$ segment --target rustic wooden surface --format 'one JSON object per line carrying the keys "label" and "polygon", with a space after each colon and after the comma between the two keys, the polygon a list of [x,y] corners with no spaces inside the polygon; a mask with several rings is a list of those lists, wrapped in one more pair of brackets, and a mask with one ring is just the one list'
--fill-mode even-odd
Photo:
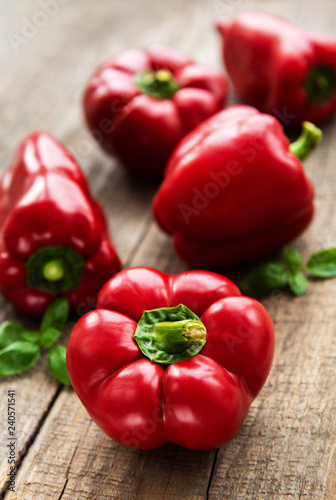
{"label": "rustic wooden surface", "polygon": [[[284,295],[265,302],[273,317],[276,329],[276,347],[274,363],[269,379],[252,407],[242,430],[231,443],[217,451],[193,452],[170,445],[146,453],[119,446],[104,435],[90,419],[72,390],[60,386],[49,377],[44,359],[29,374],[3,379],[0,386],[0,498],[32,500],[39,499],[206,499],[299,499],[330,500],[336,498],[336,392],[335,388],[336,360],[335,304],[336,280],[312,283],[307,294],[297,299]],[[53,0],[54,14],[43,20],[38,13],[48,0],[0,0],[1,17],[0,66],[0,165],[3,170],[10,161],[20,140],[31,131],[41,129],[49,131],[69,147],[89,177],[93,192],[105,206],[117,248],[126,266],[149,265],[171,273],[180,272],[188,268],[173,254],[170,240],[156,228],[151,217],[150,202],[157,186],[144,186],[129,178],[113,159],[106,157],[88,136],[82,119],[80,102],[83,86],[97,64],[123,48],[159,42],[174,45],[190,53],[199,61],[220,68],[220,43],[211,25],[221,15],[232,16],[243,10],[252,9],[264,10],[282,15],[306,27],[333,34],[336,9],[335,0],[218,0],[166,0],[160,3],[153,0]],[[311,229],[296,243],[306,256],[319,248],[336,244],[336,150],[334,146],[336,119],[324,125],[324,140],[318,151],[305,164],[317,187],[317,214]],[[16,479],[16,493],[7,492],[8,474],[6,439],[7,389],[16,389],[18,475]],[[27,20],[45,23],[17,46],[17,53],[10,42],[10,33],[21,35]],[[14,318],[27,322],[2,300],[0,320]],[[63,340],[72,329],[68,323]]]}

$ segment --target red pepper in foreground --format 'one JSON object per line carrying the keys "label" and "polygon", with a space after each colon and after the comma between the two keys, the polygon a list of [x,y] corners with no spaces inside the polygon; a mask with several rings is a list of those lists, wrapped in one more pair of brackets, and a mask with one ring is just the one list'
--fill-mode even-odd
{"label": "red pepper in foreground", "polygon": [[120,269],[120,261],[108,237],[105,219],[101,208],[91,196],[85,177],[77,164],[68,151],[58,142],[47,133],[34,133],[27,137],[21,145],[13,165],[6,170],[0,185],[0,233],[1,237],[0,272],[0,291],[18,309],[28,315],[41,316],[48,306],[60,295],[67,297],[72,310],[81,313],[95,306],[96,297],[102,285]]}
{"label": "red pepper in foreground", "polygon": [[314,186],[305,173],[299,158],[304,159],[321,139],[321,133],[313,124],[305,123],[302,136],[292,146],[284,134],[280,123],[272,116],[259,113],[256,109],[246,106],[233,106],[218,113],[199,126],[184,139],[172,154],[165,173],[165,178],[154,200],[154,215],[161,228],[174,236],[174,245],[179,257],[194,265],[204,267],[229,264],[248,260],[265,255],[297,237],[311,222],[314,211]]}
{"label": "red pepper in foreground", "polygon": [[129,49],[110,59],[100,66],[88,83],[85,91],[83,104],[86,121],[93,135],[107,152],[117,156],[129,171],[143,177],[160,177],[170,153],[179,141],[198,124],[222,108],[227,96],[228,86],[226,77],[218,72],[198,65],[177,49],[157,45],[145,50]]}
{"label": "red pepper in foreground", "polygon": [[329,117],[336,109],[336,39],[326,35],[305,30],[277,16],[261,12],[244,12],[232,20],[218,22],[218,29],[223,38],[223,59],[229,76],[238,95],[245,103],[253,105],[262,111],[276,115],[285,125],[300,124],[305,120],[318,123]]}
{"label": "red pepper in foreground", "polygon": [[67,366],[72,385],[88,412],[101,429],[113,439],[124,445],[141,449],[152,449],[169,442],[192,449],[212,449],[222,445],[234,437],[242,426],[251,403],[262,387],[270,370],[274,347],[274,331],[270,315],[260,303],[250,298],[241,296],[237,287],[229,280],[217,274],[201,271],[191,271],[172,276],[150,268],[133,268],[122,271],[106,283],[99,295],[96,310],[86,314],[76,324],[70,337],[67,352]]}

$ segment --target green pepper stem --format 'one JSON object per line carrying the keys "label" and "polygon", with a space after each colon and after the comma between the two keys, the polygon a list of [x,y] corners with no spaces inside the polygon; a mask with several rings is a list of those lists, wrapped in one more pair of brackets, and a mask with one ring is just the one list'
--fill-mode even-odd
{"label": "green pepper stem", "polygon": [[135,83],[143,93],[147,94],[157,99],[167,99],[171,98],[180,87],[170,71],[166,69],[161,69],[156,72],[151,70],[149,70],[139,73],[135,77]]}
{"label": "green pepper stem", "polygon": [[204,345],[206,337],[206,329],[202,322],[193,320],[181,320],[183,321],[168,322],[170,321],[155,323],[153,331],[153,337],[158,346],[166,352],[173,354],[178,354],[184,350],[192,344],[200,344]]}
{"label": "green pepper stem", "polygon": [[200,320],[200,318],[184,305],[181,304],[177,306],[156,309],[145,311],[140,319],[137,328],[133,337],[143,354],[149,358],[151,362],[157,363],[163,365],[168,365],[188,359],[198,354],[206,343],[206,327]]}
{"label": "green pepper stem", "polygon": [[25,264],[26,270],[26,284],[30,287],[45,291],[56,295],[70,289],[74,289],[78,287],[82,281],[85,265],[85,260],[83,256],[79,254],[69,247],[61,245],[40,247],[34,254],[32,254]]}
{"label": "green pepper stem", "polygon": [[53,259],[48,262],[44,265],[42,273],[44,278],[49,281],[58,281],[63,278],[65,271],[64,265],[64,261],[61,259]]}
{"label": "green pepper stem", "polygon": [[326,65],[313,65],[311,68],[307,76],[304,86],[308,100],[311,105],[318,106],[328,104],[334,99],[336,90],[336,72],[333,67]]}
{"label": "green pepper stem", "polygon": [[305,121],[302,125],[302,132],[299,138],[294,142],[290,146],[291,152],[295,155],[302,161],[308,157],[320,142],[322,138],[322,131],[312,123]]}

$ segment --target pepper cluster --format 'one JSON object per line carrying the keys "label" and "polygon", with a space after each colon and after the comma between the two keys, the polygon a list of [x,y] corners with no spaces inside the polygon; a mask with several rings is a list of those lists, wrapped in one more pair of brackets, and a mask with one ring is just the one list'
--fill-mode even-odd
{"label": "pepper cluster", "polygon": [[[73,387],[94,421],[116,442],[140,449],[152,449],[169,441],[191,449],[209,449],[221,446],[236,435],[270,371],[274,348],[274,328],[269,314],[259,302],[243,295],[231,281],[210,271],[190,271],[174,276],[149,268],[121,269],[121,262],[109,238],[104,212],[91,194],[84,175],[68,151],[47,133],[34,133],[23,140],[14,163],[6,170],[0,185],[0,292],[22,312],[42,319],[40,332],[30,331],[11,321],[0,326],[0,376],[17,374],[36,365],[44,348],[47,352],[50,371],[58,381]],[[302,164],[323,137],[316,124],[328,118],[336,109],[336,39],[305,31],[275,16],[261,13],[244,13],[233,20],[217,23],[223,39],[223,61],[237,94],[244,103],[221,110],[228,97],[229,79],[218,71],[198,65],[180,50],[155,45],[145,50],[129,49],[101,64],[87,84],[82,98],[86,124],[105,151],[117,157],[131,173],[147,179],[164,177],[153,202],[153,215],[161,228],[173,236],[176,253],[191,265],[209,268],[241,262],[265,255],[293,240],[307,228],[313,218],[315,189]],[[288,244],[283,251],[284,264],[270,263],[261,266],[242,282],[246,293],[262,295],[288,287],[297,295],[304,293],[308,285],[305,273],[322,278],[336,276],[336,249],[314,253],[304,267],[301,255]],[[81,317],[73,329],[68,346],[55,345],[67,321],[69,309],[79,315],[95,307],[98,295],[97,308]],[[291,144],[281,125],[302,125],[302,135]]]}

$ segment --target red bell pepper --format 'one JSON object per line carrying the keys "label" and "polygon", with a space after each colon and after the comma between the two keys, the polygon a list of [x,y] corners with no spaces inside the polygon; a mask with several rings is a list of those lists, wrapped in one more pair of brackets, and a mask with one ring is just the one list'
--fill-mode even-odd
{"label": "red bell pepper", "polygon": [[100,66],[88,83],[85,91],[83,104],[86,121],[93,135],[107,152],[117,156],[129,171],[143,177],[157,177],[161,176],[168,157],[178,142],[198,124],[222,108],[227,96],[228,86],[226,77],[221,73],[198,65],[177,49],[157,45],[145,50],[129,49],[110,59]]}
{"label": "red bell pepper", "polygon": [[233,106],[216,114],[191,132],[174,151],[167,166],[164,180],[154,200],[154,216],[163,230],[174,235],[175,249],[182,259],[194,265],[205,267],[235,263],[262,256],[297,237],[310,224],[314,211],[314,186],[305,173],[299,158],[304,159],[320,139],[321,133],[313,124],[305,123],[302,137],[291,146],[278,120],[269,115],[259,113],[256,109],[246,106]]}
{"label": "red bell pepper", "polygon": [[85,178],[80,168],[67,150],[47,133],[33,133],[24,140],[20,147],[15,162],[5,172],[0,185],[0,292],[21,311],[31,316],[40,316],[57,296],[63,295],[68,298],[72,311],[83,312],[95,306],[96,297],[102,285],[120,269],[120,261],[108,237],[104,215],[98,203],[92,198]]}
{"label": "red bell pepper", "polygon": [[284,125],[301,124],[304,119],[318,124],[336,111],[336,39],[330,36],[305,30],[277,16],[261,12],[245,12],[230,21],[220,21],[217,26],[223,38],[223,58],[229,76],[239,97],[246,103],[254,106],[264,112],[274,114],[281,119]]}
{"label": "red bell pepper", "polygon": [[271,366],[274,347],[274,331],[270,315],[260,303],[250,298],[241,296],[237,287],[229,280],[217,274],[203,271],[191,271],[172,276],[150,268],[133,268],[122,271],[106,283],[99,295],[96,310],[86,314],[76,324],[71,334],[67,351],[67,367],[73,387],[92,418],[111,438],[124,445],[141,449],[152,449],[169,442],[192,449],[212,449],[222,445],[234,437],[242,426],[251,403],[265,382]]}

